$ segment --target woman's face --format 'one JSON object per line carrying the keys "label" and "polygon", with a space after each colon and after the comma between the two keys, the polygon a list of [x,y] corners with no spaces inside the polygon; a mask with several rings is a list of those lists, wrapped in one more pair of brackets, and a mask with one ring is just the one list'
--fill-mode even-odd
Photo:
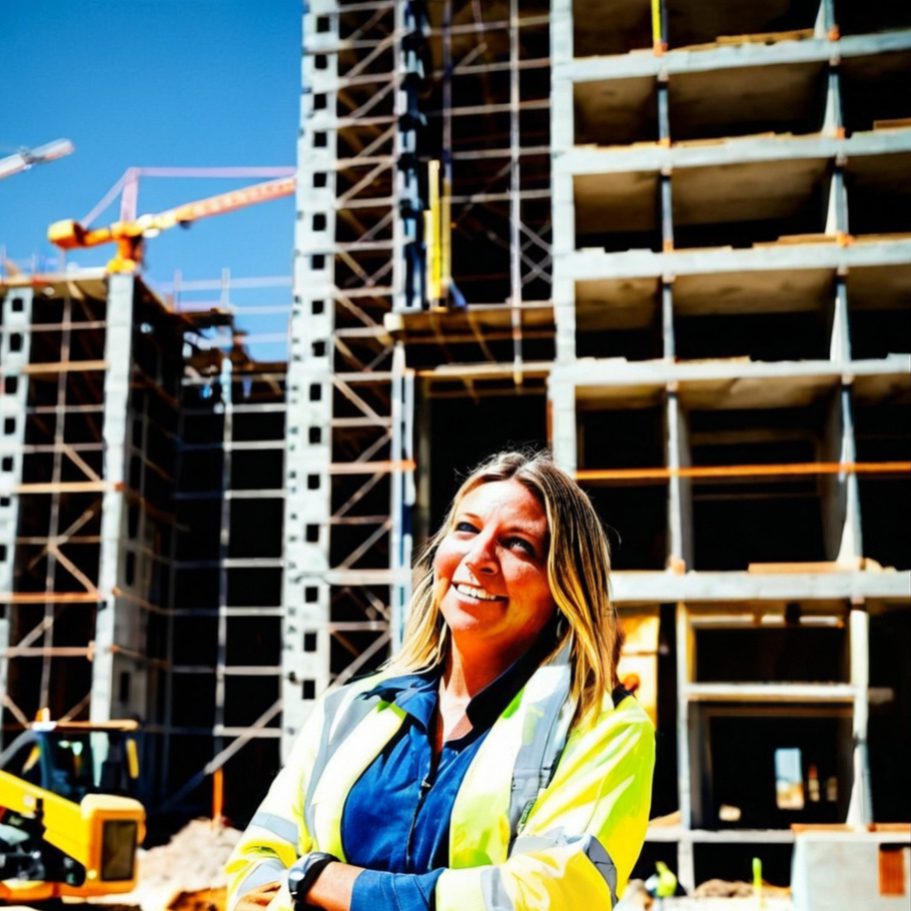
{"label": "woman's face", "polygon": [[456,510],[452,528],[439,545],[434,560],[435,584],[444,590],[441,602],[441,612],[460,650],[493,650],[512,660],[528,650],[554,615],[555,605],[548,582],[546,569],[549,535],[545,510],[535,495],[519,481],[511,480],[482,483],[463,497]]}

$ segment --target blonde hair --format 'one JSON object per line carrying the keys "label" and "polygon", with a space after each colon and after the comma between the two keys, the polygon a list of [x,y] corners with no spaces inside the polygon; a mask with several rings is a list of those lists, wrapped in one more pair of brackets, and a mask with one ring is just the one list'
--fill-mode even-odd
{"label": "blonde hair", "polygon": [[433,563],[438,546],[452,528],[455,515],[463,498],[477,486],[494,481],[515,480],[523,484],[544,504],[550,537],[546,566],[549,585],[560,619],[553,655],[571,640],[572,694],[577,701],[579,718],[591,717],[599,711],[603,699],[616,685],[617,636],[616,619],[609,592],[610,558],[608,540],[591,502],[572,477],[556,465],[548,452],[525,453],[512,451],[497,453],[478,466],[461,485],[439,530],[428,542],[415,564],[415,581],[402,648],[387,665],[399,673],[439,666],[444,660],[448,638],[435,590]]}

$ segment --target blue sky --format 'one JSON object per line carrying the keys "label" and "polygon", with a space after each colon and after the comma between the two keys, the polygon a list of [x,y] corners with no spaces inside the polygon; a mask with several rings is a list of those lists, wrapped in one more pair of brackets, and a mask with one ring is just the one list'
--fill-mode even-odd
{"label": "blue sky", "polygon": [[[54,258],[58,251],[45,240],[48,224],[61,218],[81,218],[90,212],[128,167],[294,166],[300,89],[301,0],[0,0],[0,58],[3,62],[0,157],[59,138],[69,138],[77,147],[73,155],[0,181],[0,242],[8,258],[27,270],[33,257]],[[148,242],[146,275],[153,284],[169,282],[178,268],[186,280],[215,278],[225,266],[236,276],[290,275],[293,242],[294,200],[287,198],[198,222],[187,231],[175,228]],[[161,178],[141,181],[138,212],[153,212],[257,181]],[[104,264],[113,250],[105,248],[68,253],[70,261],[89,266]],[[117,203],[94,222],[101,225],[118,219]]]}

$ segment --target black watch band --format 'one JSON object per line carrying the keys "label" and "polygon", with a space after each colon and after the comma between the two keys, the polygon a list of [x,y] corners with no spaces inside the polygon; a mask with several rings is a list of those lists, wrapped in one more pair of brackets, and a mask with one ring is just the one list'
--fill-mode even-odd
{"label": "black watch band", "polygon": [[309,911],[317,908],[307,902],[306,897],[316,880],[323,870],[329,863],[339,861],[337,857],[329,853],[316,851],[305,855],[298,859],[290,869],[288,875],[288,886],[296,911]]}

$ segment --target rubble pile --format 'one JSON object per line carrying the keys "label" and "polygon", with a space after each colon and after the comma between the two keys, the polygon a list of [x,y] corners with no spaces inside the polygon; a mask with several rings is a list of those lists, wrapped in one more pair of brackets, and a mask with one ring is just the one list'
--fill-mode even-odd
{"label": "rubble pile", "polygon": [[147,911],[164,911],[178,901],[182,907],[189,907],[187,898],[194,893],[206,893],[206,907],[218,908],[223,901],[219,902],[218,896],[224,894],[226,879],[223,868],[241,833],[235,829],[214,824],[211,820],[196,820],[189,823],[166,844],[147,850],[140,850],[138,855],[139,884],[133,892],[111,897],[105,904]]}

